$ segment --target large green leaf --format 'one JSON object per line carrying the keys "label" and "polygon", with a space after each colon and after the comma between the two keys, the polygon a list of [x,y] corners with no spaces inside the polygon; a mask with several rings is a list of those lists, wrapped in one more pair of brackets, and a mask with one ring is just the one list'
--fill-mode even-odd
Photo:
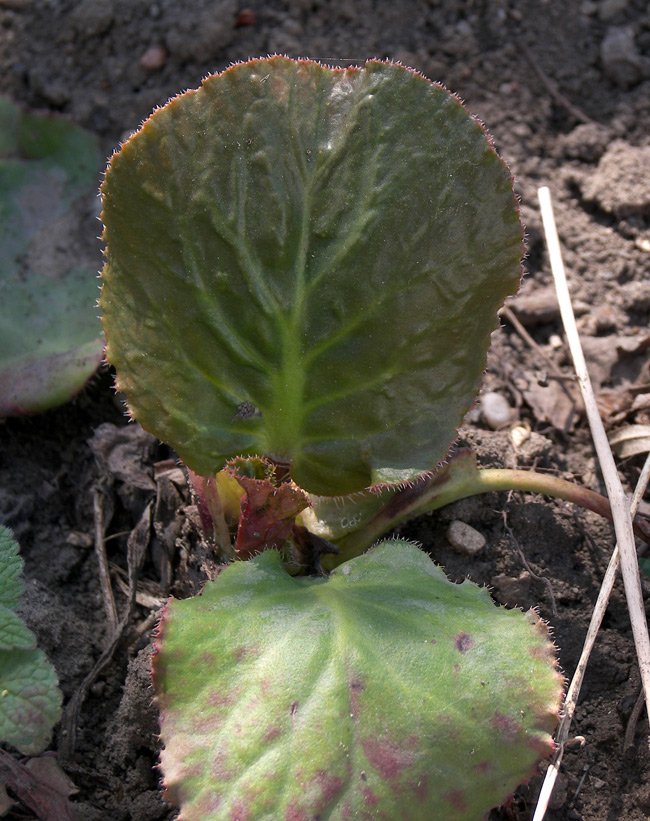
{"label": "large green leaf", "polygon": [[97,270],[101,261],[93,226],[101,157],[94,137],[60,116],[26,112],[8,100],[0,97],[0,416],[41,411],[63,402],[80,390],[99,364],[103,355],[103,341],[97,313]]}
{"label": "large green leaf", "polygon": [[251,561],[232,564],[196,598],[169,603],[163,619],[153,674],[161,708],[162,767],[169,798],[180,805],[182,821],[313,819],[378,818],[431,821],[477,821],[531,773],[537,761],[553,749],[549,733],[557,718],[562,687],[548,635],[535,613],[494,607],[486,590],[467,582],[452,585],[424,553],[410,544],[393,540],[341,566],[328,578],[293,578],[286,573],[276,552],[266,551]]}
{"label": "large green leaf", "polygon": [[276,57],[234,66],[158,110],[112,160],[102,189],[107,257],[101,301],[109,355],[133,413],[145,427],[175,447],[187,465],[202,476],[216,472],[228,457],[258,453],[291,463],[294,481],[309,491],[326,495],[346,494],[377,482],[404,480],[435,466],[443,457],[478,389],[498,308],[519,283],[522,234],[509,174],[480,126],[450,93],[403,66],[370,61],[364,68],[330,69],[313,62]]}

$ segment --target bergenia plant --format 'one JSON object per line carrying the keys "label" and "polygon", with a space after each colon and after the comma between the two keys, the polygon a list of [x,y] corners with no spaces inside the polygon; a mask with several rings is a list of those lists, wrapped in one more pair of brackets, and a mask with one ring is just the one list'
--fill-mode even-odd
{"label": "bergenia plant", "polygon": [[487,593],[469,582],[455,586],[418,547],[394,539],[367,549],[399,520],[482,490],[517,486],[562,495],[607,513],[605,500],[566,482],[519,472],[479,470],[468,451],[448,459],[455,433],[479,388],[499,307],[519,287],[522,232],[510,175],[483,129],[448,91],[403,66],[371,60],[363,68],[331,69],[314,62],[275,57],[235,65],[156,111],[112,159],[102,188],[106,251],[101,302],[108,355],[135,419],[175,448],[188,468],[205,528],[226,568],[197,598],[168,603],[162,620],[154,668],[164,746],[161,762],[168,798],[181,807],[181,819],[479,819],[532,773],[539,759],[549,754],[563,686],[547,631],[535,613],[496,608]]}

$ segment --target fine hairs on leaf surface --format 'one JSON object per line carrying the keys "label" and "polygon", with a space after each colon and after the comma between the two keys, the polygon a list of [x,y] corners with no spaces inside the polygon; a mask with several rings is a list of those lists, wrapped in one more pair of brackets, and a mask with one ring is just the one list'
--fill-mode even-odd
{"label": "fine hairs on leaf surface", "polygon": [[0,741],[9,743],[26,755],[42,752],[49,742],[53,727],[60,718],[62,697],[57,685],[56,673],[42,651],[36,648],[36,638],[14,611],[24,587],[20,577],[23,562],[18,554],[18,546],[7,528],[0,526]]}
{"label": "fine hairs on leaf surface", "polygon": [[101,304],[109,358],[135,417],[155,435],[174,446],[185,463],[199,475],[213,475],[232,456],[259,454],[290,463],[293,480],[307,491],[324,495],[348,494],[379,482],[401,482],[435,467],[442,460],[479,387],[498,308],[519,285],[522,232],[510,176],[480,126],[448,91],[403,66],[371,61],[363,68],[329,69],[313,62],[278,57],[235,65],[155,112],[112,160],[102,187],[106,253]]}

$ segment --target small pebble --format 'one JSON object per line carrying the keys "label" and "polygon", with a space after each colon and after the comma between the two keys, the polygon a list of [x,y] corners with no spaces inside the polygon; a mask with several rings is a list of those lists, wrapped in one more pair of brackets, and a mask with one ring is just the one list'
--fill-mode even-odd
{"label": "small pebble", "polygon": [[516,296],[510,305],[520,322],[527,327],[555,321],[559,315],[559,307],[554,286],[548,286],[534,289],[528,288]]}
{"label": "small pebble", "polygon": [[485,547],[486,541],[483,535],[471,526],[459,520],[455,520],[450,525],[447,531],[447,539],[451,545],[457,552],[472,556]]}
{"label": "small pebble", "polygon": [[103,681],[98,681],[93,684],[90,689],[91,692],[94,696],[99,697],[103,696],[106,688],[106,683]]}
{"label": "small pebble", "polygon": [[498,430],[504,428],[513,420],[514,412],[507,400],[502,394],[495,392],[488,392],[480,396],[480,404],[483,417],[488,426],[493,430]]}
{"label": "small pebble", "polygon": [[530,596],[531,577],[528,572],[522,571],[518,578],[513,578],[505,574],[500,574],[493,578],[492,582],[494,591],[499,602],[509,607],[527,607]]}
{"label": "small pebble", "polygon": [[243,27],[257,25],[258,19],[256,11],[250,8],[244,8],[239,11],[235,20],[235,27]]}
{"label": "small pebble", "polygon": [[511,440],[515,448],[519,448],[530,438],[531,432],[529,425],[519,424],[513,427],[510,432]]}
{"label": "small pebble", "polygon": [[598,12],[600,19],[606,21],[610,19],[619,13],[625,10],[629,3],[629,0],[601,0],[600,6]]}
{"label": "small pebble", "polygon": [[168,54],[164,46],[158,44],[150,47],[144,52],[139,61],[141,67],[147,70],[152,71],[157,70],[163,67],[167,59]]}
{"label": "small pebble", "polygon": [[93,544],[93,538],[89,534],[78,531],[71,531],[66,538],[66,542],[74,547],[87,548],[91,547]]}
{"label": "small pebble", "polygon": [[601,45],[600,52],[601,62],[605,76],[621,88],[630,88],[650,75],[650,59],[640,53],[635,40],[635,29],[631,26],[609,26]]}

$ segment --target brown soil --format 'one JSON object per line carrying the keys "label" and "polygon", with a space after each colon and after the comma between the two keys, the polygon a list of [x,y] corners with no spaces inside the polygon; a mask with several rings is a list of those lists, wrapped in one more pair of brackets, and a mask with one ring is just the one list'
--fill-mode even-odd
{"label": "brown soil", "polygon": [[[490,432],[479,410],[470,413],[460,438],[475,446],[484,465],[534,465],[598,488],[600,480],[584,420],[573,408],[554,369],[570,374],[550,282],[536,198],[537,186],[551,186],[575,304],[605,416],[612,427],[649,422],[648,320],[650,309],[650,8],[645,0],[428,0],[358,0],[271,0],[252,4],[252,17],[233,0],[146,0],[0,0],[0,74],[3,92],[30,106],[63,112],[98,135],[107,154],[159,104],[235,60],[278,52],[346,65],[374,57],[401,60],[455,91],[492,132],[497,148],[514,172],[528,234],[527,276],[517,313],[539,347],[532,349],[507,319],[495,338],[485,388],[503,395],[533,435],[516,449],[508,431]],[[201,575],[201,560],[184,552],[196,541],[183,482],[151,466],[171,456],[161,445],[140,438],[110,461],[105,453],[116,445],[114,429],[102,428],[105,447],[87,445],[102,422],[124,427],[126,417],[103,371],[74,402],[38,417],[7,420],[0,428],[0,521],[13,528],[22,546],[28,584],[21,611],[58,670],[66,701],[71,698],[110,640],[93,545],[93,502],[100,491],[109,535],[130,533],[157,491],[159,524],[140,576],[138,603],[126,638],[88,693],[79,715],[74,755],[65,767],[79,790],[73,800],[79,820],[153,821],[175,817],[161,797],[156,770],[156,716],[151,704],[148,668],[151,627],[145,620],[168,590],[190,589]],[[552,625],[563,670],[572,675],[612,544],[611,528],[595,516],[541,497],[494,495],[465,501],[402,528],[402,535],[421,541],[457,580],[465,575],[493,587],[496,600],[525,607],[536,606]],[[650,763],[647,719],[640,720],[633,745],[624,751],[624,732],[640,686],[622,587],[618,584],[587,673],[574,730],[587,744],[566,754],[561,782],[548,819],[642,820],[650,814]],[[469,561],[451,550],[444,534],[454,518],[469,523],[487,537],[488,547]],[[491,813],[492,820],[529,819],[540,780],[538,776],[506,806]],[[127,534],[106,542],[115,574],[126,567]],[[633,487],[643,456],[635,455],[620,463],[623,482]],[[8,818],[32,817],[18,806]],[[59,729],[52,748],[69,741]]]}

